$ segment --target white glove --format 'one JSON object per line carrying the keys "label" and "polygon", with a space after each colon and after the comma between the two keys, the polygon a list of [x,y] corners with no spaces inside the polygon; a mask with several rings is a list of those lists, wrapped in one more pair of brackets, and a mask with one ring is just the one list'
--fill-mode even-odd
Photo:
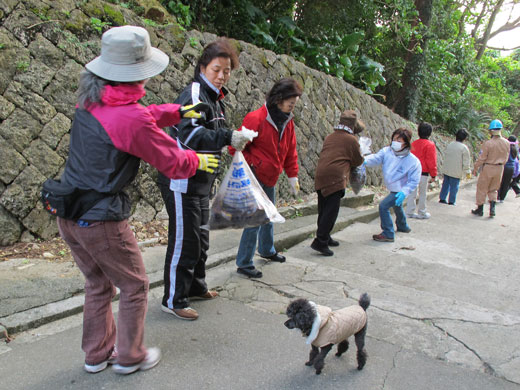
{"label": "white glove", "polygon": [[237,150],[238,151],[242,151],[245,147],[248,142],[252,141],[254,137],[258,136],[258,133],[252,130],[250,130],[244,127],[243,126],[241,131],[233,131],[232,136],[231,142],[231,146]]}
{"label": "white glove", "polygon": [[251,142],[254,140],[252,139],[258,136],[258,132],[245,128],[247,127],[242,126],[241,130],[243,135]]}
{"label": "white glove", "polygon": [[300,189],[300,187],[299,182],[297,177],[291,177],[293,178],[288,178],[289,183],[291,187],[291,193],[296,196],[298,193]]}

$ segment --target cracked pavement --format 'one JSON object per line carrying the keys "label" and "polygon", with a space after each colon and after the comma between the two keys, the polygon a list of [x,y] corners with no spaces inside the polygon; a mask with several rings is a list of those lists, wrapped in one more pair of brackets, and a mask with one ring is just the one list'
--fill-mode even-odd
{"label": "cracked pavement", "polygon": [[[215,284],[221,286],[222,296],[271,313],[284,313],[287,304],[293,297],[304,297],[333,308],[339,308],[356,303],[361,292],[368,292],[372,300],[368,313],[369,319],[368,337],[451,364],[467,368],[520,384],[520,295],[518,279],[520,265],[518,261],[516,238],[520,233],[520,226],[515,219],[520,209],[520,201],[512,198],[497,206],[497,217],[493,219],[473,217],[469,212],[473,205],[474,188],[460,192],[457,206],[453,207],[430,201],[428,205],[432,216],[430,220],[408,220],[413,233],[398,235],[395,243],[378,243],[371,240],[371,235],[379,232],[379,220],[367,224],[357,223],[333,235],[342,244],[334,249],[334,257],[324,257],[309,249],[311,238],[286,251],[287,260],[285,264],[271,264],[255,257],[256,266],[264,273],[263,279],[249,280],[234,273],[234,267],[231,263],[218,270],[221,277],[215,275]],[[378,351],[368,351],[372,357]]]}
{"label": "cracked pavement", "polygon": [[[131,389],[149,388],[158,389],[184,388],[225,389],[332,389],[343,388],[367,390],[449,389],[464,390],[490,389],[520,390],[520,292],[516,240],[520,233],[520,226],[515,219],[520,210],[520,199],[507,199],[505,203],[497,206],[497,218],[475,217],[469,213],[474,204],[474,186],[460,190],[456,207],[440,204],[434,199],[427,204],[433,217],[429,220],[410,220],[411,234],[398,234],[395,243],[375,243],[370,236],[380,231],[378,219],[368,223],[355,223],[333,235],[340,243],[333,257],[324,257],[310,249],[311,237],[285,251],[286,263],[272,263],[255,256],[255,264],[264,274],[263,278],[251,280],[237,274],[234,263],[217,260],[207,274],[208,285],[219,290],[221,298],[212,301],[191,303],[201,316],[196,322],[180,321],[159,311],[163,287],[156,282],[162,278],[163,247],[146,248],[143,255],[154,288],[150,291],[146,333],[147,344],[159,346],[165,356],[158,368],[123,379],[108,371],[92,376],[82,371],[81,330],[81,313],[18,334],[11,343],[0,345],[0,371],[5,389],[90,389],[94,388]],[[339,358],[330,353],[320,376],[304,365],[310,350],[297,330],[287,330],[283,325],[286,305],[295,297],[304,297],[335,309],[356,303],[363,291],[371,296],[366,344],[369,359],[363,371],[356,370],[354,342],[346,354]],[[214,235],[214,254],[235,252],[240,235],[234,231],[222,231]],[[315,224],[315,217],[308,216],[287,221],[281,228],[284,235],[296,230],[305,230]],[[77,288],[79,279],[72,277],[74,270],[65,268],[56,270],[63,280],[55,284],[67,294]],[[35,264],[30,272],[43,273],[42,264]],[[81,302],[81,295],[70,298]],[[56,358],[49,360],[49,349]],[[27,290],[28,297],[36,294]]]}

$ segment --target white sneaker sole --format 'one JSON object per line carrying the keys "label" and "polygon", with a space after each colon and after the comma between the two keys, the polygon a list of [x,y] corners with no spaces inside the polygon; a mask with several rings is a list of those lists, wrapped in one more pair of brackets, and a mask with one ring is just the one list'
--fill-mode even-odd
{"label": "white sneaker sole", "polygon": [[150,369],[156,366],[160,362],[161,358],[161,354],[160,349],[156,348],[147,348],[147,354],[144,360],[140,363],[136,365],[130,366],[122,366],[118,364],[113,365],[112,369],[116,373],[122,375],[127,375],[133,373],[137,371],[145,371]]}

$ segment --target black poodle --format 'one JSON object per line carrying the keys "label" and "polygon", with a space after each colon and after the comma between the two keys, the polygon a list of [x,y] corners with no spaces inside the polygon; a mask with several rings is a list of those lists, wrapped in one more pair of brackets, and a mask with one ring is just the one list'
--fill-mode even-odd
{"label": "black poodle", "polygon": [[312,344],[309,359],[305,364],[309,366],[315,366],[316,374],[320,374],[324,366],[324,360],[334,344],[338,344],[336,356],[340,356],[349,348],[348,337],[355,334],[355,341],[357,348],[358,371],[363,368],[367,359],[367,354],[364,348],[367,325],[366,309],[370,306],[370,297],[365,293],[359,297],[358,305],[354,305],[335,311],[327,307],[318,305],[306,299],[298,299],[290,303],[287,308],[286,313],[289,318],[285,323],[286,327],[290,329],[296,328],[301,330],[303,336],[307,337],[307,344]]}

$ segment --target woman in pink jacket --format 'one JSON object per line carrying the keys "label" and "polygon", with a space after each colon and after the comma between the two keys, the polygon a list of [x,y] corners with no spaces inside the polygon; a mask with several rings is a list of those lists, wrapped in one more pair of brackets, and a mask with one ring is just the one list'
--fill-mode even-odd
{"label": "woman in pink jacket", "polygon": [[[284,169],[288,177],[292,193],[296,195],[299,190],[296,139],[293,117],[293,110],[302,93],[302,88],[296,81],[290,78],[283,78],[275,83],[267,95],[265,105],[255,111],[248,113],[243,120],[242,127],[258,132],[258,136],[246,146],[242,153],[265,192],[273,203],[275,203],[275,186],[281,173]],[[286,258],[277,252],[274,245],[273,223],[269,223],[261,226],[244,229],[241,239],[236,261],[237,267],[237,272],[248,277],[258,278],[262,277],[262,272],[256,269],[253,264],[253,258],[256,248],[258,238],[258,249],[260,256],[269,260],[279,262],[284,262]]]}
{"label": "woman in pink jacket", "polygon": [[[197,169],[208,169],[208,163],[216,167],[216,159],[213,165],[208,156],[199,155],[192,151],[184,151],[160,128],[178,123],[182,117],[201,117],[193,109],[206,108],[202,105],[182,106],[173,104],[143,106],[137,102],[146,94],[144,86],[149,78],[161,73],[169,63],[168,55],[151,46],[148,32],[141,27],[125,26],[112,28],[103,34],[101,45],[101,55],[86,65],[86,70],[81,74],[78,103],[70,135],[70,148],[64,172],[59,183],[84,194],[74,200],[80,212],[68,219],[57,218],[60,235],[69,246],[75,261],[85,278],[85,296],[82,347],[86,354],[84,369],[90,373],[100,372],[112,363],[115,373],[124,374],[152,368],[159,362],[161,355],[158,348],[144,348],[144,324],[147,308],[148,280],[139,248],[127,221],[131,211],[131,201],[124,189],[137,175],[141,159],[149,163],[171,178],[186,178],[194,175]],[[111,306],[117,286],[120,291],[119,312],[116,326]]]}

